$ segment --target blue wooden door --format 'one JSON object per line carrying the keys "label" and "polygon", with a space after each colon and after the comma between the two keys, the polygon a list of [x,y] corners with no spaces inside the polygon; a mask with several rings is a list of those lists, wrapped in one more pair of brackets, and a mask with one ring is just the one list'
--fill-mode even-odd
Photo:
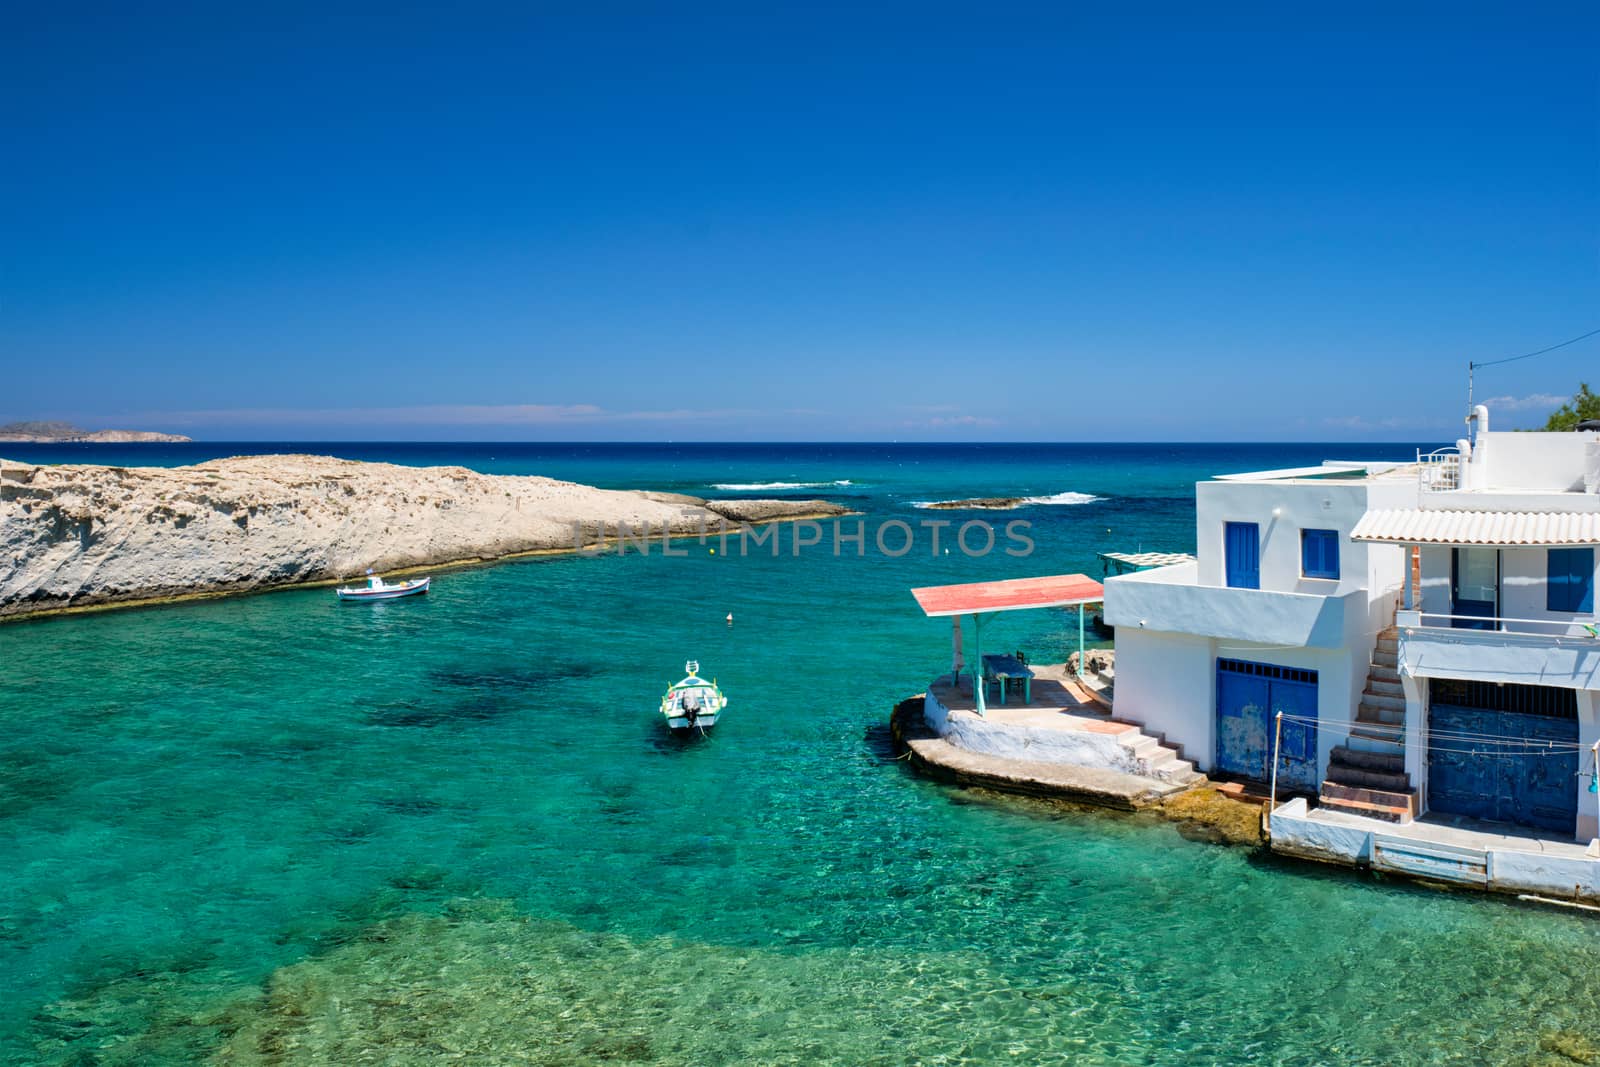
{"label": "blue wooden door", "polygon": [[1578,790],[1579,750],[1575,747],[1548,748],[1541,751],[1540,745],[1551,742],[1564,746],[1575,746],[1578,741],[1577,719],[1561,720],[1538,716],[1515,716],[1521,720],[1522,735],[1527,738],[1530,747],[1522,754],[1519,781],[1520,788],[1515,796],[1515,821],[1522,824],[1560,831],[1569,836],[1574,833]]}
{"label": "blue wooden door", "polygon": [[1317,684],[1280,676],[1272,680],[1270,687],[1270,710],[1274,719],[1279,711],[1284,715],[1279,746],[1278,780],[1281,788],[1294,791],[1315,792],[1319,783],[1317,743]]}
{"label": "blue wooden door", "polygon": [[1444,692],[1429,702],[1428,801],[1430,811],[1554,831],[1569,837],[1575,830],[1579,768],[1578,727],[1573,696],[1568,692],[1525,686],[1494,687],[1479,683],[1446,685],[1437,681],[1431,684]]}
{"label": "blue wooden door", "polygon": [[1225,554],[1226,586],[1237,588],[1260,589],[1259,550],[1259,529],[1256,523],[1225,523]]}
{"label": "blue wooden door", "polygon": [[1219,660],[1217,679],[1216,767],[1219,771],[1259,780],[1267,775],[1271,740],[1267,727],[1270,703],[1269,681],[1265,677],[1225,670]]}
{"label": "blue wooden door", "polygon": [[[1315,672],[1237,660],[1217,660],[1216,756],[1215,764],[1217,771],[1263,781],[1271,779],[1274,743],[1278,742],[1278,784],[1285,791],[1314,792],[1319,781],[1317,745],[1317,684]],[[1281,740],[1275,738],[1278,712],[1284,715]]]}

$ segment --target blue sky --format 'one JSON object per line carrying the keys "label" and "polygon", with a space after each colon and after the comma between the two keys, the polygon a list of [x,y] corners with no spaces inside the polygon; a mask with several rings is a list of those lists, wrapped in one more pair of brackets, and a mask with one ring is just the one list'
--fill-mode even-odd
{"label": "blue sky", "polygon": [[[1123,16],[1059,6],[683,7],[608,4],[329,14],[277,5],[12,10],[0,49],[0,418],[59,418],[228,439],[1194,440],[1454,438],[1465,401],[1465,364],[1539,348],[1600,325],[1600,9],[1591,4],[1294,10],[1262,6],[1196,15],[1144,6]],[[1546,356],[1480,372],[1477,398],[1496,398],[1497,424],[1536,422],[1584,376],[1600,387],[1600,337]]]}

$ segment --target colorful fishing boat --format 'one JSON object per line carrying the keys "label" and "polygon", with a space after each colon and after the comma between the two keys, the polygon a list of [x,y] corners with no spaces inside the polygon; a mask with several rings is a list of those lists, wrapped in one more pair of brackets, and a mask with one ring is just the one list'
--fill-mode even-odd
{"label": "colorful fishing boat", "polygon": [[427,593],[431,580],[430,576],[394,583],[385,583],[381,577],[369,571],[366,586],[336,588],[336,595],[341,602],[363,602],[389,600]]}
{"label": "colorful fishing boat", "polygon": [[698,730],[703,731],[715,725],[727,702],[715,679],[709,682],[698,675],[699,667],[698,661],[690,661],[685,664],[686,677],[668,688],[661,702],[661,714],[672,731],[683,732]]}

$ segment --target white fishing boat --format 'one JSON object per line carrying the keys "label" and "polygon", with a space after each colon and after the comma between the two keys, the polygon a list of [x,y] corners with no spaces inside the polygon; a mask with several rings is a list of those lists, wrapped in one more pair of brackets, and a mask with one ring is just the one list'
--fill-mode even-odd
{"label": "white fishing boat", "polygon": [[699,665],[697,661],[690,661],[685,665],[686,677],[668,688],[661,702],[661,713],[667,724],[674,731],[706,730],[715,725],[727,702],[715,680],[707,681],[698,675]]}
{"label": "white fishing boat", "polygon": [[380,576],[373,574],[369,569],[366,586],[338,587],[335,592],[340,602],[362,602],[388,600],[426,593],[432,580],[429,576],[395,583],[386,583]]}

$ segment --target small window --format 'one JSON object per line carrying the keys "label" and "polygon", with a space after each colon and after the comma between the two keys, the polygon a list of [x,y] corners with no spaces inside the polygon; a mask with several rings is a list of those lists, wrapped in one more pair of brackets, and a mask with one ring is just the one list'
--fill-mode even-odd
{"label": "small window", "polygon": [[1339,576],[1339,536],[1336,530],[1307,529],[1302,531],[1302,575],[1307,578],[1330,579],[1337,580]]}
{"label": "small window", "polygon": [[1566,612],[1592,612],[1594,607],[1593,585],[1595,569],[1593,548],[1548,549],[1547,610]]}

